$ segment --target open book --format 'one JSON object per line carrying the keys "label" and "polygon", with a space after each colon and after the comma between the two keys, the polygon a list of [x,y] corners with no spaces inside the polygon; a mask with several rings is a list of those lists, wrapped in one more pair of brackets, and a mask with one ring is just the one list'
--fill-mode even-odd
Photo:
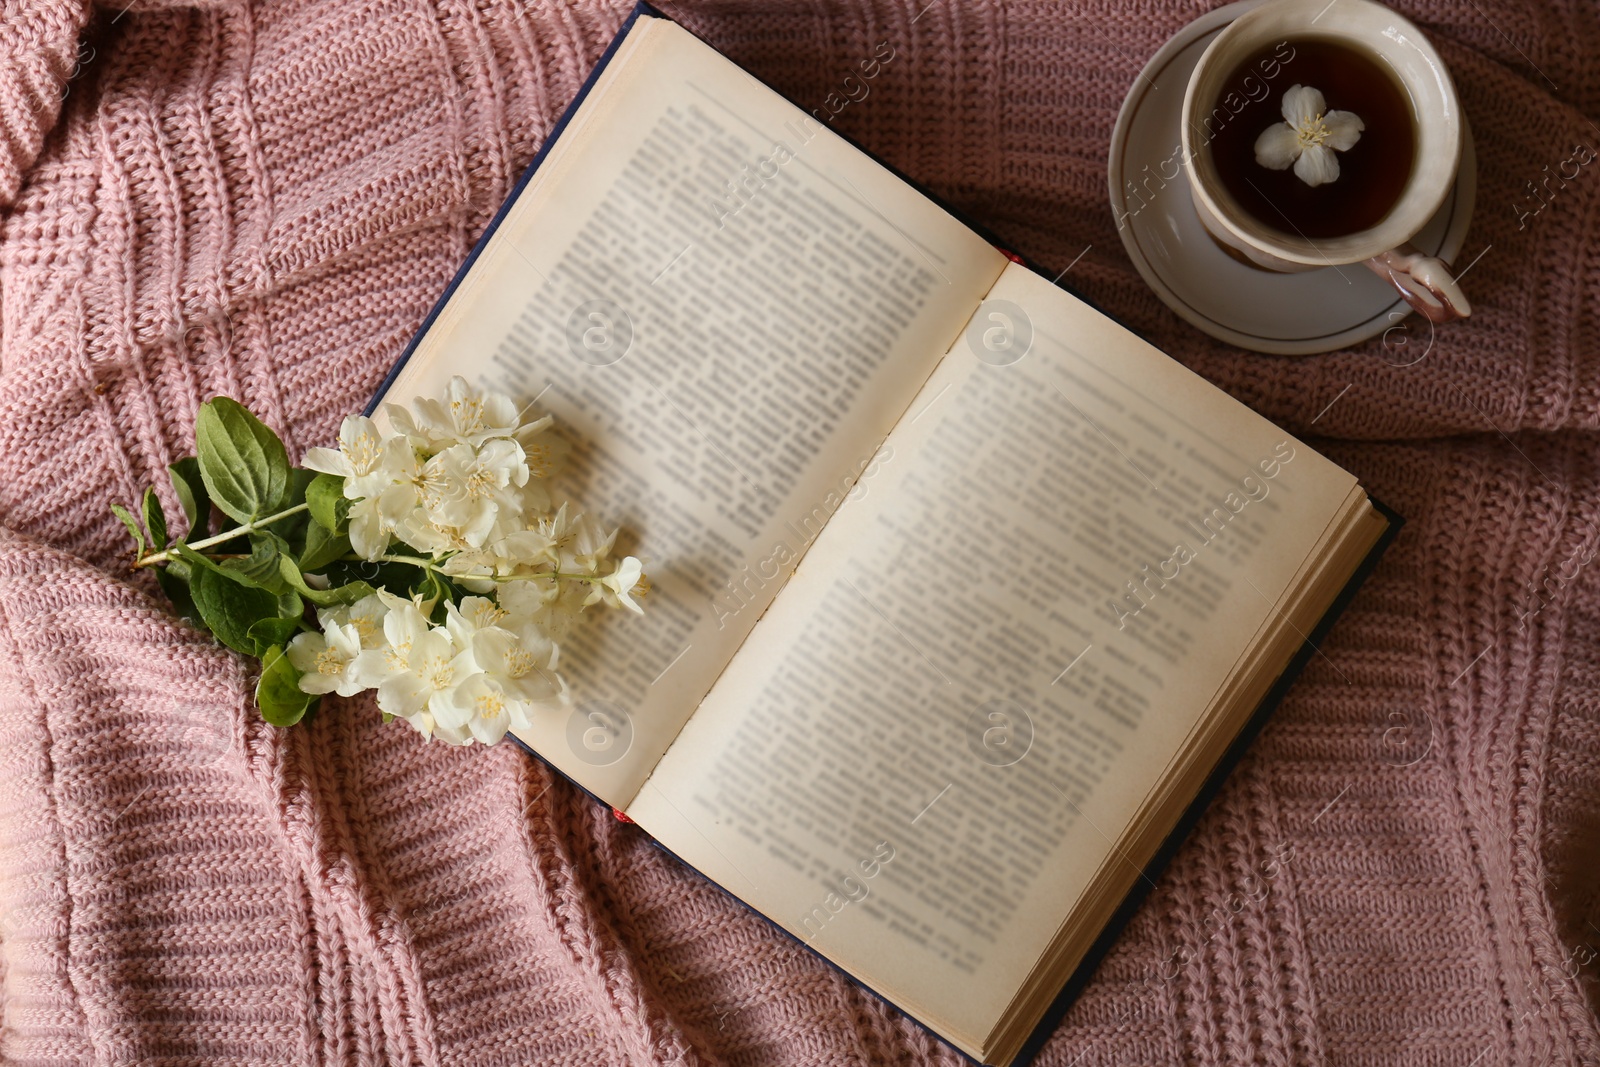
{"label": "open book", "polygon": [[[621,525],[654,580],[643,617],[614,612],[582,628],[561,655],[575,703],[519,740],[694,867],[971,1056],[993,1065],[1012,1062],[1204,783],[1390,524],[1351,475],[1004,253],[828,128],[831,106],[802,112],[674,23],[644,9],[636,13],[384,387],[391,400],[438,394],[453,373],[477,378],[554,414],[573,445],[565,486],[594,515]],[[896,58],[887,44],[861,60],[859,86]]]}

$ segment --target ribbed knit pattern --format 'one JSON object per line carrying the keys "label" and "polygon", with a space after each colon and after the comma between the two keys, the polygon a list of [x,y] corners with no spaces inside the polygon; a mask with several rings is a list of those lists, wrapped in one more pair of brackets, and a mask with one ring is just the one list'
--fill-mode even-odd
{"label": "ribbed knit pattern", "polygon": [[[453,750],[380,722],[370,702],[331,703],[310,727],[281,733],[259,723],[243,661],[173,620],[147,577],[129,578],[124,534],[105,506],[154,482],[172,510],[163,467],[191,450],[196,405],[218,392],[240,398],[285,434],[292,454],[332,439],[341,416],[364,405],[624,17],[621,0],[306,0],[257,6],[12,0],[0,14],[0,835],[0,1060],[20,1064],[950,1064],[958,1057],[513,748]],[[1106,204],[1104,160],[1117,107],[1144,59],[1205,6],[1084,0],[795,0],[745,4],[672,0],[666,10],[803,106],[814,107],[882,40],[898,55],[836,125],[1049,269],[1082,257],[1066,279],[1162,347],[1351,468],[1411,523],[1050,1041],[1043,1065],[1600,1065],[1600,858],[1600,239],[1600,162],[1531,193],[1580,144],[1600,150],[1600,19],[1591,0],[1404,0],[1451,65],[1478,142],[1478,213],[1463,252],[1475,315],[1433,337],[1414,321],[1404,359],[1378,342],[1315,358],[1243,354],[1205,339],[1164,309],[1130,268]],[[1383,739],[1395,726],[1411,730],[1403,759]]]}

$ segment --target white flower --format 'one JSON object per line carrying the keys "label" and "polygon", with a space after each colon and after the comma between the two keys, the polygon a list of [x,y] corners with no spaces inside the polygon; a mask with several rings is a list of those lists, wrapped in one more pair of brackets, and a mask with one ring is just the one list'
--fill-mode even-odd
{"label": "white flower", "polygon": [[473,638],[479,631],[497,628],[509,615],[489,598],[480,596],[469,596],[462,599],[459,604],[445,602],[447,616],[445,627],[456,646],[464,649],[472,647]]}
{"label": "white flower", "polygon": [[429,467],[439,462],[441,479],[448,488],[436,506],[428,508],[437,524],[460,528],[469,544],[480,548],[489,537],[502,512],[521,516],[522,496],[510,487],[526,485],[529,474],[522,447],[514,441],[493,440],[476,449],[466,445],[453,446],[429,461]]}
{"label": "white flower", "polygon": [[[374,560],[388,548],[392,535],[397,534],[413,547],[427,549],[406,535],[419,512],[430,504],[440,507],[451,491],[443,460],[420,458],[406,438],[397,436],[386,440],[381,465],[371,478],[360,484],[350,480],[345,483],[345,495],[355,501],[349,512],[349,534],[353,549],[364,558]],[[382,477],[381,487],[371,483]],[[362,489],[372,491],[363,496]]]}
{"label": "white flower", "polygon": [[419,486],[427,482],[421,465],[405,437],[390,437],[383,442],[378,461],[363,475],[346,478],[343,491],[346,498],[354,501],[349,512],[349,534],[353,549],[364,558],[372,560],[383,554],[396,527],[417,508],[421,495]]}
{"label": "white flower", "polygon": [[555,670],[559,653],[556,644],[536,631],[523,630],[521,636],[497,627],[478,630],[472,637],[473,659],[487,680],[518,699],[532,705],[548,705],[564,703],[567,698],[567,685]]}
{"label": "white flower", "polygon": [[409,410],[387,406],[393,431],[385,435],[363,415],[344,419],[338,448],[310,449],[305,466],[343,479],[352,549],[370,561],[383,557],[398,540],[400,553],[428,557],[411,563],[477,595],[444,595],[445,620],[438,626],[431,619],[443,587],[429,578],[409,600],[382,589],[352,605],[323,608],[317,613],[322,632],[297,635],[287,649],[307,693],[346,695],[376,689],[378,706],[388,715],[403,718],[425,736],[456,744],[497,743],[508,730],[531,729],[536,711],[570,704],[568,688],[558,671],[559,645],[587,607],[596,603],[637,611],[650,586],[637,558],[612,559],[618,533],[563,505],[554,509],[547,484],[567,450],[547,415],[525,424],[510,398],[455,377],[442,400],[419,399]]}
{"label": "white flower", "polygon": [[534,572],[502,583],[498,592],[499,603],[510,614],[507,627],[524,634],[532,629],[555,641],[564,640],[585,608],[589,594],[586,583],[580,580],[560,580],[549,574]]}
{"label": "white flower", "polygon": [[634,595],[643,596],[648,590],[640,561],[634,557],[629,556],[618,562],[612,573],[596,582],[585,604],[603,601],[609,606],[620,606],[642,615],[644,610],[633,599]]}
{"label": "white flower", "polygon": [[411,493],[410,508],[420,507],[432,515],[441,509],[455,490],[446,461],[442,455],[431,455],[415,450],[405,438],[395,438],[386,452],[385,467],[392,475],[396,483],[408,487]]}
{"label": "white flower", "polygon": [[376,595],[387,608],[382,623],[383,640],[371,648],[360,651],[351,667],[352,678],[365,689],[378,689],[393,678],[408,671],[411,651],[417,640],[430,632],[431,626],[414,602],[380,591]]}
{"label": "white flower", "polygon": [[378,688],[379,708],[390,714],[410,719],[424,712],[430,713],[437,720],[441,709],[446,706],[449,692],[476,671],[469,651],[457,649],[444,628],[434,628],[412,640],[405,659],[405,670],[390,675]]}
{"label": "white flower", "polygon": [[437,700],[433,714],[434,732],[448,740],[455,736],[468,737],[486,744],[497,744],[513,725],[525,730],[529,723],[526,706],[488,680],[481,672],[471,676]]}
{"label": "white flower", "polygon": [[564,503],[554,515],[539,519],[536,532],[548,541],[550,559],[563,574],[597,575],[600,566],[608,557],[615,543],[617,531],[605,532],[585,514],[570,515]]}
{"label": "white flower", "polygon": [[608,559],[617,539],[618,529],[612,529],[608,534],[586,514],[580,514],[571,529],[571,537],[561,545],[560,560],[560,569],[567,573],[597,574],[602,563]]}
{"label": "white flower", "polygon": [[551,477],[560,470],[569,450],[566,442],[556,435],[545,432],[553,426],[553,418],[548,415],[519,428],[514,437],[523,448],[531,475],[534,479],[542,479]]}
{"label": "white flower", "polygon": [[352,677],[350,668],[361,649],[360,636],[354,626],[330,620],[324,626],[324,633],[300,633],[289,643],[286,653],[291,664],[302,673],[298,685],[303,692],[319,695],[334,692],[343,697],[353,696],[366,688]]}
{"label": "white flower", "polygon": [[1365,125],[1359,117],[1348,111],[1327,111],[1323,94],[1314,88],[1297,84],[1288,89],[1283,96],[1281,111],[1285,121],[1264,131],[1255,142],[1255,158],[1259,165],[1275,170],[1284,170],[1292,164],[1296,175],[1309,186],[1315,187],[1336,180],[1341,170],[1334,152],[1348,150],[1357,143]]}
{"label": "white flower", "polygon": [[534,635],[531,644],[505,630],[492,626],[476,630],[472,636],[472,656],[479,669],[436,701],[436,720],[440,726],[469,733],[484,744],[497,743],[509,729],[527,730],[532,728],[531,711],[538,706],[559,706],[568,700],[567,686],[553,668],[557,652],[555,644]]}
{"label": "white flower", "polygon": [[353,626],[358,636],[361,650],[381,649],[387,642],[383,629],[385,617],[389,609],[381,594],[374,593],[353,604],[319,609],[318,614],[319,623],[325,631],[333,624]]}
{"label": "white flower", "polygon": [[551,416],[545,416],[517,430],[516,439],[523,449],[530,476],[523,489],[527,508],[539,513],[548,512],[553,505],[545,482],[561,470],[569,451],[567,443],[556,434],[545,432],[553,422]]}
{"label": "white flower", "polygon": [[350,492],[349,483],[353,480],[365,480],[377,472],[384,458],[385,441],[370,418],[355,415],[344,418],[340,433],[340,446],[338,450],[319,447],[309,449],[304,458],[304,466],[312,470],[346,478],[346,495],[353,499],[368,495],[372,490]]}
{"label": "white flower", "polygon": [[459,444],[477,446],[490,439],[511,437],[518,432],[520,414],[511,398],[493,390],[478,390],[459,375],[450,380],[444,401],[426,398],[415,399],[410,412],[397,405],[386,405],[386,411],[392,424],[418,447],[433,451]]}

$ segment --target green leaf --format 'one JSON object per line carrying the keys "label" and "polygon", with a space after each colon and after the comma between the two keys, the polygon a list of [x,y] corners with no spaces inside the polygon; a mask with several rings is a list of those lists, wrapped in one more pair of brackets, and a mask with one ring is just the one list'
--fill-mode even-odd
{"label": "green leaf", "polygon": [[142,509],[145,526],[149,534],[152,549],[157,552],[165,550],[168,543],[168,528],[162,507],[152,487],[146,487],[142,503]]}
{"label": "green leaf", "polygon": [[252,553],[247,557],[222,560],[219,565],[221,571],[241,583],[269,591],[275,595],[286,592],[287,587],[280,573],[279,561],[288,551],[288,547],[277,535],[265,530],[257,530],[248,535]]}
{"label": "green leaf", "polygon": [[299,561],[300,570],[304,573],[316,573],[353,551],[347,534],[331,532],[319,522],[311,522],[307,527],[305,547]]}
{"label": "green leaf", "polygon": [[298,685],[301,673],[292,665],[281,646],[272,646],[266,650],[262,657],[263,668],[256,689],[256,701],[263,718],[268,724],[280,727],[292,726],[299,722],[319,698],[301,691]]}
{"label": "green leaf", "polygon": [[237,401],[219,396],[200,407],[196,423],[196,449],[199,468],[209,496],[223,512],[243,524],[281,510],[290,490],[290,467],[284,445],[278,437]]}
{"label": "green leaf", "polygon": [[200,622],[201,617],[195,605],[190,591],[191,565],[181,558],[173,558],[164,566],[154,568],[158,582],[180,617]]}
{"label": "green leaf", "polygon": [[423,570],[415,565],[395,562],[376,562],[358,559],[354,560],[342,557],[321,571],[335,587],[361,580],[376,588],[383,589],[404,597],[410,597],[410,589],[418,584],[423,576]]}
{"label": "green leaf", "polygon": [[181,540],[194,540],[206,537],[209,532],[210,500],[196,457],[187,457],[169,466],[169,476],[176,496],[183,509],[189,525],[188,532]]}
{"label": "green leaf", "polygon": [[299,467],[292,467],[290,472],[288,497],[285,502],[285,506],[292,506],[306,501],[306,495],[310,486],[317,478],[321,476],[319,472]]}
{"label": "green leaf", "polygon": [[374,588],[366,582],[359,580],[325,590],[315,589],[308,584],[292,557],[286,555],[280,557],[280,572],[284,580],[303,597],[315,605],[323,607],[352,604],[375,592]]}
{"label": "green leaf", "polygon": [[[169,551],[171,556],[188,564],[192,572],[206,569],[222,573],[219,562],[194,550],[184,543],[180,541],[173,544]],[[233,575],[224,575],[234,581]]]}
{"label": "green leaf", "polygon": [[330,532],[344,532],[347,527],[348,513],[351,502],[343,496],[344,478],[321,472],[310,484],[306,490],[305,498],[314,521]]}
{"label": "green leaf", "polygon": [[113,503],[109,506],[113,513],[125,526],[135,542],[136,548],[136,558],[142,558],[146,553],[146,543],[145,536],[137,521],[129,510],[121,505]]}
{"label": "green leaf", "polygon": [[279,595],[278,600],[278,615],[282,617],[299,619],[305,614],[305,603],[298,593],[291,589]]}
{"label": "green leaf", "polygon": [[189,590],[202,622],[224,645],[247,655],[259,655],[259,649],[250,634],[251,627],[261,620],[278,617],[278,596],[266,590],[241,584],[212,566],[192,568]]}
{"label": "green leaf", "polygon": [[260,620],[249,627],[248,636],[255,644],[259,654],[264,655],[267,650],[274,646],[286,645],[293,636],[300,631],[301,620],[299,616],[292,617],[278,617]]}
{"label": "green leaf", "polygon": [[[312,522],[308,512],[301,511],[274,522],[267,528],[291,544],[302,543],[305,532]],[[282,509],[292,508],[305,502],[306,491],[316,476],[316,472],[300,468],[291,468],[289,478],[287,494],[281,505]]]}

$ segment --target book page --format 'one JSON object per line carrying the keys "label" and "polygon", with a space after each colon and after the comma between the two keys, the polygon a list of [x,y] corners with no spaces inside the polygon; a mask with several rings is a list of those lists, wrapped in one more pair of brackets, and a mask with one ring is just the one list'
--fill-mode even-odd
{"label": "book page", "polygon": [[665,844],[841,966],[928,1020],[974,1055],[1062,923],[1103,865],[1130,862],[1112,844],[1138,812],[1347,498],[1355,479],[1101,315],[1022,268],[1010,266],[884,446],[893,461],[836,515],[781,596],[653,774],[629,814]]}
{"label": "book page", "polygon": [[604,800],[625,806],[846,493],[880,474],[879,445],[1006,263],[996,250],[864,155],[670,21],[641,18],[446,305],[385,399],[439,394],[453,373],[492,383],[555,417],[572,450],[560,494],[623,535],[618,549],[641,557],[652,583],[643,617],[595,608],[562,648],[560,668],[573,689],[571,712],[549,715],[522,741]]}

